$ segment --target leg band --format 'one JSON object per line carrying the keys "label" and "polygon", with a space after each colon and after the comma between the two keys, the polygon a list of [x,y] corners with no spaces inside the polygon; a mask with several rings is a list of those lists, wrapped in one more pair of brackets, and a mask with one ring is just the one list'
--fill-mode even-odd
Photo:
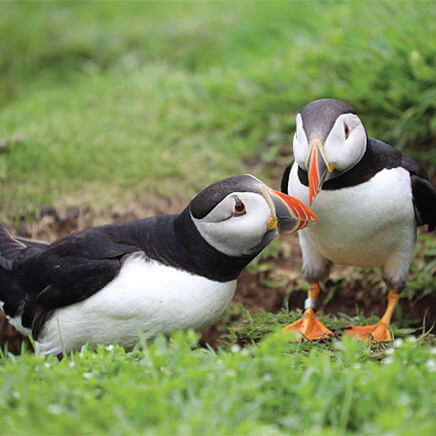
{"label": "leg band", "polygon": [[315,311],[317,310],[317,301],[315,299],[311,298],[307,298],[304,303],[304,310],[311,308]]}

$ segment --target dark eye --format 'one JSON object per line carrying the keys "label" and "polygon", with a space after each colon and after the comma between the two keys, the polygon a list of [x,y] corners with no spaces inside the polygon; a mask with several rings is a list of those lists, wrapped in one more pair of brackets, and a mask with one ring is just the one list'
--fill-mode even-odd
{"label": "dark eye", "polygon": [[235,202],[234,213],[236,215],[242,215],[246,213],[246,209],[245,204],[241,201],[239,200]]}
{"label": "dark eye", "polygon": [[350,130],[347,124],[344,124],[344,129],[345,139],[348,139],[350,131]]}

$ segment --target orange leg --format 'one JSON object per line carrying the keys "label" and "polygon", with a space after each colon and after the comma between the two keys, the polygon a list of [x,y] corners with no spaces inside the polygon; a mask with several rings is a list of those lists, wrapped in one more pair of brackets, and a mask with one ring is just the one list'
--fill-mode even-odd
{"label": "orange leg", "polygon": [[308,298],[305,303],[305,311],[301,319],[287,326],[283,330],[284,333],[294,331],[297,335],[297,342],[301,337],[305,340],[314,340],[325,339],[334,336],[334,334],[318,320],[315,314],[316,303],[320,292],[319,283],[315,282],[316,283],[311,283],[309,287]]}
{"label": "orange leg", "polygon": [[395,308],[399,300],[400,296],[394,290],[390,290],[388,297],[388,305],[386,310],[383,316],[377,324],[366,326],[351,326],[346,328],[345,332],[348,336],[353,337],[358,336],[362,340],[369,341],[370,337],[372,336],[374,342],[379,341],[388,341],[392,339],[389,329],[390,322]]}

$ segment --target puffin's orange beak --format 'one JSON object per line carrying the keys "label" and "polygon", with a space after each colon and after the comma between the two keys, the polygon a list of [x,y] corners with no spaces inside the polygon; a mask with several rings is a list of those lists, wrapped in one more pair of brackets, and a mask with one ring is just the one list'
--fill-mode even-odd
{"label": "puffin's orange beak", "polygon": [[300,201],[295,198],[280,192],[264,186],[263,193],[271,209],[272,215],[268,224],[268,230],[273,230],[277,225],[280,233],[291,233],[303,229],[311,222],[319,220],[312,211]]}
{"label": "puffin's orange beak", "polygon": [[328,162],[322,142],[317,139],[313,139],[310,143],[308,157],[305,164],[308,173],[309,195],[309,204],[312,205],[313,198],[318,195],[326,178],[327,174],[333,171],[335,167],[335,165]]}

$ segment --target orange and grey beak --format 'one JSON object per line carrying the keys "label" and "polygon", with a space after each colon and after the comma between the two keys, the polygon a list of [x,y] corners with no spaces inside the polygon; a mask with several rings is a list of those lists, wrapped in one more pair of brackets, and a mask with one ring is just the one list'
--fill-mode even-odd
{"label": "orange and grey beak", "polygon": [[302,202],[295,198],[285,194],[271,189],[264,185],[262,191],[263,195],[271,209],[271,213],[272,215],[267,226],[268,230],[272,230],[277,226],[280,233],[291,233],[303,229],[311,222],[318,220],[314,213],[306,206]]}
{"label": "orange and grey beak", "polygon": [[318,195],[326,178],[328,173],[332,172],[335,168],[335,164],[329,164],[325,152],[323,144],[319,139],[314,139],[310,141],[309,147],[309,151],[305,166],[308,173],[309,197],[309,204],[312,205],[313,198]]}

